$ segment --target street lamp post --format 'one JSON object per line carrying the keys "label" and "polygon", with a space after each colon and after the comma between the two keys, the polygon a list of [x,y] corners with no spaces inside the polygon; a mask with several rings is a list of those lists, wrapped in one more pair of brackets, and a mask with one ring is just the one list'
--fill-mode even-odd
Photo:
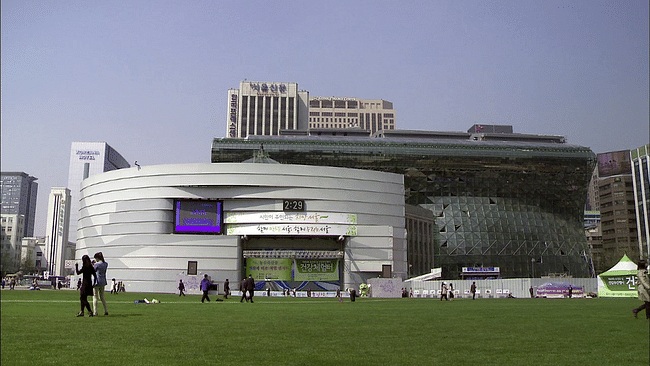
{"label": "street lamp post", "polygon": [[536,277],[535,276],[534,272],[534,268],[535,258],[531,258],[531,268],[532,278]]}

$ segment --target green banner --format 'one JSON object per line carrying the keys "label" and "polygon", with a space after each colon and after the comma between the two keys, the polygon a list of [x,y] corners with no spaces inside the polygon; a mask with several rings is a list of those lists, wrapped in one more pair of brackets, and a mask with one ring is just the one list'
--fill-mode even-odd
{"label": "green banner", "polygon": [[607,276],[608,277],[603,276],[602,278],[605,283],[607,287],[610,291],[626,291],[637,292],[637,281],[636,274],[629,274],[631,275]]}
{"label": "green banner", "polygon": [[295,259],[294,281],[339,281],[338,259],[321,259],[317,260],[303,259]]}
{"label": "green banner", "polygon": [[638,280],[636,274],[630,273],[629,274],[607,275],[600,275],[598,279],[599,283],[598,288],[598,297],[638,297],[638,292],[637,288],[638,284]]}
{"label": "green banner", "polygon": [[290,281],[291,279],[292,259],[288,258],[246,258],[246,276],[251,275],[255,281],[269,281],[273,280]]}

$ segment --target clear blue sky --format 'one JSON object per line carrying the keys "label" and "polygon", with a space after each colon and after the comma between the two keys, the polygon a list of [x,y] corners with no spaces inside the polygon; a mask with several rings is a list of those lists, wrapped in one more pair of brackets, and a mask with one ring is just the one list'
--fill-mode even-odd
{"label": "clear blue sky", "polygon": [[393,101],[398,129],[465,131],[475,123],[512,125],[517,133],[565,135],[570,143],[591,147],[595,153],[635,148],[649,142],[649,54],[648,1],[552,1],[254,1],[121,1],[1,0],[1,65],[2,69],[1,162],[3,171],[23,171],[38,178],[39,192],[35,235],[44,235],[47,199],[51,186],[66,186],[71,141],[106,141],[132,163],[136,159],[142,165],[171,163],[210,162],[211,138],[225,136],[226,92],[243,80],[296,82],[312,96],[340,96]]}

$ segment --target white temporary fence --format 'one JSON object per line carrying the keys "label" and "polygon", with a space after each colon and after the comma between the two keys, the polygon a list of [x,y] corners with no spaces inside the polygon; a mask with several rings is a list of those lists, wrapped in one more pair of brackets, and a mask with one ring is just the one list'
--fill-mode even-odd
{"label": "white temporary fence", "polygon": [[554,282],[569,283],[574,287],[582,287],[584,294],[593,293],[598,293],[597,278],[522,278],[520,279],[469,280],[445,280],[423,281],[413,281],[404,283],[405,289],[414,297],[440,298],[442,281],[449,287],[450,282],[453,286],[455,297],[469,298],[473,297],[470,291],[473,282],[476,282],[476,298],[505,298],[511,296],[518,298],[530,297],[529,289],[532,285],[535,294],[539,286],[549,282]]}

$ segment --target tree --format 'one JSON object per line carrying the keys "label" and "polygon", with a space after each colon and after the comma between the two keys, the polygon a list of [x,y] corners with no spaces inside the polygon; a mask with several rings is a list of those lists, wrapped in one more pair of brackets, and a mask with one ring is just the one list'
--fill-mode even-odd
{"label": "tree", "polygon": [[26,258],[21,262],[20,269],[23,273],[35,273],[36,271],[35,265],[35,261],[27,258]]}

